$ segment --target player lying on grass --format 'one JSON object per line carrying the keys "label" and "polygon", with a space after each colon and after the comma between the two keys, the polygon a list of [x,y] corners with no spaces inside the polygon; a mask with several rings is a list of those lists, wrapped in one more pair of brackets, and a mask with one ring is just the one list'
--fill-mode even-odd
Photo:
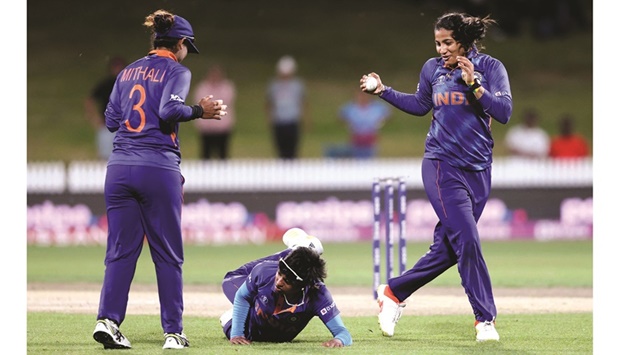
{"label": "player lying on grass", "polygon": [[288,248],[282,251],[260,259],[249,262],[226,274],[222,284],[222,288],[226,296],[233,304],[233,309],[226,312],[221,316],[220,321],[224,332],[231,344],[246,345],[253,341],[262,342],[290,342],[303,330],[314,316],[319,317],[333,335],[332,339],[321,344],[326,347],[340,347],[352,345],[352,339],[339,314],[340,313],[329,291],[323,282],[326,276],[326,265],[321,256],[323,249],[317,237],[309,236],[301,229],[295,228],[286,232],[283,239]]}

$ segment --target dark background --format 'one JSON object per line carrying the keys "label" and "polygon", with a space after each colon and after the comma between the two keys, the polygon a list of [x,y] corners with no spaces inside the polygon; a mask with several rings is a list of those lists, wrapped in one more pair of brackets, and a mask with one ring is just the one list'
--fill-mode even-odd
{"label": "dark background", "polygon": [[[273,158],[274,154],[264,112],[264,92],[280,55],[291,54],[298,60],[299,73],[306,81],[309,92],[309,109],[312,125],[303,132],[301,158],[321,157],[326,144],[346,140],[347,134],[337,117],[338,108],[358,90],[360,75],[373,71],[378,72],[386,83],[402,91],[414,92],[421,66],[428,57],[436,56],[432,26],[437,17],[447,11],[465,11],[478,15],[489,14],[500,23],[490,30],[483,44],[486,52],[500,59],[508,69],[513,93],[514,109],[512,121],[507,125],[493,125],[497,156],[506,155],[502,142],[507,127],[519,121],[525,109],[535,107],[541,114],[541,124],[551,135],[557,133],[557,117],[567,112],[576,116],[577,128],[591,144],[593,133],[593,4],[591,0],[433,1],[283,1],[218,0],[214,1],[124,1],[30,0],[27,6],[27,161],[96,159],[94,131],[84,114],[83,101],[97,80],[105,76],[108,58],[119,54],[132,61],[146,54],[150,47],[148,32],[142,25],[145,16],[161,7],[188,19],[193,26],[200,55],[191,55],[182,63],[192,70],[195,84],[211,63],[222,63],[237,86],[237,124],[231,147],[231,158]],[[408,157],[421,155],[429,117],[417,118],[395,111],[381,133],[379,157]],[[183,124],[179,135],[184,159],[198,158],[197,134],[192,124]]]}

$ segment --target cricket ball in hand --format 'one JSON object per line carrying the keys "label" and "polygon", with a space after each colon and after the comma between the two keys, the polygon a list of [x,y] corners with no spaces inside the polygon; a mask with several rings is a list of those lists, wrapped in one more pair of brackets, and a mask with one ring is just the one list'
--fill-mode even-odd
{"label": "cricket ball in hand", "polygon": [[376,89],[378,85],[378,83],[377,79],[371,76],[368,76],[365,82],[365,90],[368,92],[374,92]]}

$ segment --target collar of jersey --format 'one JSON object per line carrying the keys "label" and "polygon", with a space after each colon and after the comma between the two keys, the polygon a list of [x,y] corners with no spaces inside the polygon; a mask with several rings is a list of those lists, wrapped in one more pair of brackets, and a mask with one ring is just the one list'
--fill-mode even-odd
{"label": "collar of jersey", "polygon": [[177,62],[179,62],[178,61],[175,55],[171,52],[167,50],[153,50],[148,53],[150,55],[155,55],[163,57],[167,57]]}

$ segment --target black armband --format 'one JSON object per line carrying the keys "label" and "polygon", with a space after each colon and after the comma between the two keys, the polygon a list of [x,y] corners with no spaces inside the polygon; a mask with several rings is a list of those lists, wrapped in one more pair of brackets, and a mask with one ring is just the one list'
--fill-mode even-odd
{"label": "black armband", "polygon": [[203,108],[198,104],[191,106],[192,110],[192,117],[195,118],[200,118],[203,116],[204,112]]}
{"label": "black armband", "polygon": [[474,83],[468,87],[468,90],[471,92],[475,92],[475,90],[481,87],[481,83],[479,79],[477,78],[475,78],[474,81]]}

